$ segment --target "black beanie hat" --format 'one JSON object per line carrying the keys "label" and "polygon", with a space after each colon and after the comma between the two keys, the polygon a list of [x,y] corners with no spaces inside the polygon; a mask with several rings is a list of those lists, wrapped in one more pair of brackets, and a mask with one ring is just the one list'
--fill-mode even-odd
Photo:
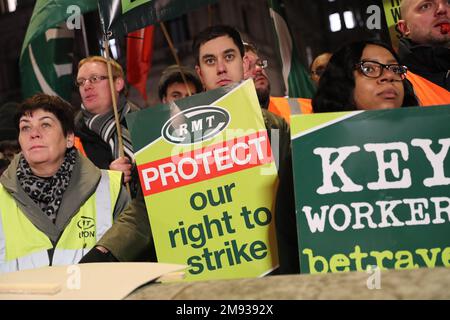
{"label": "black beanie hat", "polygon": [[203,91],[203,86],[200,79],[197,74],[193,69],[183,66],[179,67],[178,65],[171,65],[163,71],[159,81],[158,88],[158,94],[161,101],[165,95],[168,87],[170,84],[178,82],[179,83],[183,83],[182,77],[180,71],[180,67],[184,74],[187,81],[192,83],[196,89],[196,93],[199,93]]}

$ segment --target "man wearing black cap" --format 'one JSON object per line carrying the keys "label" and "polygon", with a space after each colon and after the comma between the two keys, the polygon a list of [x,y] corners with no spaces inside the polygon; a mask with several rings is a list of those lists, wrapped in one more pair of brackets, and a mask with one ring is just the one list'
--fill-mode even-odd
{"label": "man wearing black cap", "polygon": [[[171,65],[164,70],[160,79],[158,86],[158,94],[161,102],[165,103],[169,103],[176,100],[187,97],[191,94],[195,94],[203,91],[203,87],[201,82],[195,71],[189,68],[183,66]],[[187,83],[185,84],[181,73],[182,71]]]}

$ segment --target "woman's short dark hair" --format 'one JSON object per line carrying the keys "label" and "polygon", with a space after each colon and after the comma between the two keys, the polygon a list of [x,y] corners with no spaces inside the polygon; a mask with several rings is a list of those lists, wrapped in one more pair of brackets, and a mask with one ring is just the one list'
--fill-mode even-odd
{"label": "woman's short dark hair", "polygon": [[19,125],[21,117],[26,116],[32,115],[33,112],[40,109],[54,114],[61,124],[62,129],[65,137],[69,133],[74,133],[74,112],[73,107],[62,99],[56,96],[53,96],[41,93],[38,93],[22,102],[19,107],[15,116],[15,125],[16,129],[20,132]]}
{"label": "woman's short dark hair", "polygon": [[242,58],[244,55],[244,45],[241,37],[238,31],[234,28],[230,26],[226,25],[216,25],[208,27],[196,35],[193,41],[192,49],[194,56],[195,62],[198,66],[200,64],[199,57],[200,46],[205,43],[216,38],[223,36],[229,36],[233,41],[238,48]]}
{"label": "woman's short dark hair", "polygon": [[[364,48],[369,44],[380,46],[386,49],[399,61],[398,57],[392,47],[385,43],[377,40],[366,40],[349,43],[345,45],[335,52],[333,54],[323,74],[320,79],[317,91],[312,100],[313,109],[315,113],[324,112],[351,111],[357,109],[353,96],[355,85],[355,80],[354,75],[355,65],[360,61]],[[411,106],[416,106],[419,104],[412,87],[411,83],[406,79],[402,81],[404,88],[404,97],[402,107]]]}

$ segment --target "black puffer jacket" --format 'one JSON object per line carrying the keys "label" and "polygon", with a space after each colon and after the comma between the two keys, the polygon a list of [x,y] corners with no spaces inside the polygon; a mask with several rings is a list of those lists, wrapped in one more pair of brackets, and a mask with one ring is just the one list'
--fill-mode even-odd
{"label": "black puffer jacket", "polygon": [[[80,138],[82,144],[87,156],[98,168],[103,169],[109,169],[109,165],[114,159],[112,153],[111,147],[105,142],[102,139],[99,135],[88,128],[85,123],[83,119],[83,115],[81,111],[76,114],[75,120],[75,135]],[[130,102],[131,108],[130,112],[140,111],[138,107],[131,103]],[[122,124],[126,126],[126,121],[123,119]]]}
{"label": "black puffer jacket", "polygon": [[413,72],[442,87],[450,91],[450,48],[446,48],[442,46],[431,46],[419,45],[406,38],[401,38],[399,45],[399,53],[400,62],[408,67]]}
{"label": "black puffer jacket", "polygon": [[[83,119],[83,115],[80,110],[75,117],[75,134],[80,140],[87,157],[100,169],[108,169],[111,162],[116,159],[113,156],[111,148],[99,135],[87,127]],[[135,198],[137,193],[138,179],[136,167],[134,168],[132,174],[132,179],[130,185],[132,198]],[[130,112],[140,111],[140,109],[130,102],[131,108]],[[125,118],[121,123],[126,126]]]}

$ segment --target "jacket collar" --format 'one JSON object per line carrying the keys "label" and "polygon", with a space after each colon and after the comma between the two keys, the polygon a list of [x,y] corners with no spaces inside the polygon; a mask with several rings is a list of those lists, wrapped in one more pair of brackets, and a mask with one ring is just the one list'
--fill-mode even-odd
{"label": "jacket collar", "polygon": [[53,242],[57,241],[72,217],[77,213],[79,208],[95,191],[101,177],[101,172],[92,162],[77,151],[77,159],[72,174],[71,180],[63,196],[62,202],[60,206],[55,224],[51,222],[34,202],[24,191],[21,187],[16,175],[17,168],[20,154],[16,155],[4,173],[0,178],[0,182],[4,187],[18,203],[19,207],[35,226],[45,233]]}
{"label": "jacket collar", "polygon": [[450,68],[450,49],[440,46],[430,46],[417,44],[407,38],[401,38],[399,45],[399,56],[402,64],[404,64],[413,70],[420,70],[428,72],[447,72]]}

